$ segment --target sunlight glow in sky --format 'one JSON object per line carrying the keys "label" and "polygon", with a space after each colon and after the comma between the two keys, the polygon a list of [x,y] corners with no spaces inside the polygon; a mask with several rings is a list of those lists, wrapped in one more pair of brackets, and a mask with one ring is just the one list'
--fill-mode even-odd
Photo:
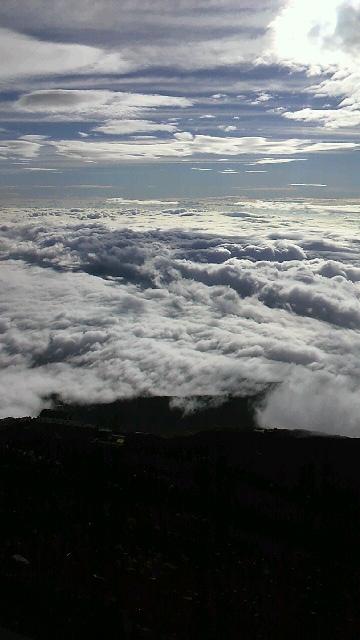
{"label": "sunlight glow in sky", "polygon": [[[318,65],[322,67],[344,61],[346,57],[342,51],[338,51],[333,41],[334,34],[337,26],[339,9],[344,5],[343,0],[291,0],[274,20],[271,26],[274,30],[274,42],[275,50],[281,59],[307,65]],[[357,1],[355,4],[360,5]]]}

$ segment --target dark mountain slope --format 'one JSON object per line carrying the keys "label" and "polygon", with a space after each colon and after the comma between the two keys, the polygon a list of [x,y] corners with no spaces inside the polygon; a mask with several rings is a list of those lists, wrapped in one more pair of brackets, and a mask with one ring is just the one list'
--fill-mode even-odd
{"label": "dark mountain slope", "polygon": [[[186,436],[176,435],[182,420],[173,423],[163,401],[158,401],[153,412],[148,411],[148,402],[139,401],[129,414],[121,407],[123,432],[143,428],[176,433],[171,439],[144,433],[120,435],[119,412],[113,417],[116,428],[110,428],[109,411],[101,421],[102,408],[86,409],[83,414],[69,408],[43,413],[41,418],[0,421],[0,625],[32,638],[60,640],[86,638],[174,640],[199,639],[351,639],[360,637],[360,613],[358,602],[360,591],[360,440],[321,437],[282,431],[259,432],[243,417],[240,429],[202,431]],[[213,420],[209,409],[206,424],[218,426],[219,417]],[[79,418],[77,422],[64,419],[70,415]]]}

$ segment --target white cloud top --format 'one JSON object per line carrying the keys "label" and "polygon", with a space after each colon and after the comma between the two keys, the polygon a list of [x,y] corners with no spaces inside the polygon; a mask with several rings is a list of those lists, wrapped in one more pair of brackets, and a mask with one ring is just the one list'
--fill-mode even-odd
{"label": "white cloud top", "polygon": [[[182,394],[247,393],[270,383],[278,383],[259,416],[262,424],[321,430],[359,436],[360,270],[358,239],[354,235],[360,207],[346,202],[339,209],[336,203],[248,202],[228,203],[226,213],[203,201],[190,208],[185,202],[135,201],[120,199],[104,209],[49,210],[30,209],[16,212],[9,210],[2,229],[1,303],[2,307],[0,342],[2,350],[3,383],[0,394],[0,415],[35,414],[46,402],[45,397],[55,391],[69,401],[111,401],[118,397],[142,393]],[[207,221],[208,233],[195,229]]]}

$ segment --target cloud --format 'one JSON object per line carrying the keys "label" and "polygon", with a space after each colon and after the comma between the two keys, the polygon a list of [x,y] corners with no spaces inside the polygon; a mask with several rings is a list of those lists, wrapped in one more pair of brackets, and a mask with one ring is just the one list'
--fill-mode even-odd
{"label": "cloud", "polygon": [[315,109],[307,108],[292,112],[285,112],[281,115],[287,119],[306,122],[312,122],[320,124],[330,129],[335,129],[345,127],[355,127],[360,124],[360,110],[353,106],[345,108],[329,109]]}
{"label": "cloud", "polygon": [[184,1],[175,9],[164,0],[152,3],[135,1],[122,3],[121,11],[116,0],[78,0],[76,8],[69,0],[62,1],[61,8],[50,10],[45,0],[31,0],[22,8],[20,20],[18,7],[8,0],[4,0],[0,7],[0,19],[2,26],[3,60],[6,56],[10,63],[3,71],[5,77],[76,73],[80,74],[113,73],[124,74],[142,69],[155,68],[168,68],[184,70],[219,68],[255,59],[267,38],[266,26],[277,9],[278,1],[261,0],[258,12],[250,11],[246,1],[223,0],[219,3],[204,3],[201,10],[199,3]]}
{"label": "cloud", "polygon": [[102,49],[87,45],[75,44],[67,44],[37,39],[28,35],[24,35],[13,31],[0,28],[0,58],[7,61],[5,65],[1,65],[0,72],[0,78],[6,80],[18,77],[52,75],[90,73],[94,74],[115,71],[122,73],[131,70],[131,65],[124,60],[119,53],[109,53]]}
{"label": "cloud", "polygon": [[335,37],[336,47],[340,43],[342,48],[349,51],[350,55],[351,55],[360,48],[360,45],[358,36],[360,25],[360,6],[355,6],[349,2],[344,2],[338,7],[337,19],[337,23],[335,31]]}
{"label": "cloud", "polygon": [[150,200],[128,199],[119,197],[115,197],[107,199],[107,202],[111,203],[122,204],[127,204],[150,205],[178,205],[179,203],[178,201],[174,201],[158,200],[154,199]]}
{"label": "cloud", "polygon": [[[177,271],[181,276],[211,285],[229,285],[244,298],[255,294],[271,308],[280,307],[286,308],[291,307],[294,312],[305,316],[311,314],[322,320],[354,328],[360,324],[360,313],[357,301],[348,306],[343,298],[342,287],[338,286],[339,300],[333,283],[331,283],[331,297],[319,287],[330,286],[320,278],[321,273],[318,269],[311,276],[311,282],[319,279],[317,288],[308,287],[306,280],[295,278],[299,263],[307,258],[303,248],[291,242],[283,240],[257,245],[232,243],[202,236],[193,237],[179,233],[170,234],[154,233],[141,234],[128,231],[111,232],[101,227],[83,226],[63,229],[36,227],[27,227],[19,231],[24,234],[24,242],[17,242],[15,247],[11,249],[14,229],[4,230],[3,234],[10,244],[8,251],[4,242],[5,257],[9,259],[20,258],[33,263],[64,269],[80,267],[84,271],[103,276],[120,277],[132,282],[157,283],[172,270],[175,275]],[[313,251],[321,249],[337,251],[336,243],[317,241],[304,241],[304,245]],[[158,261],[152,262],[158,253],[163,256],[159,273]],[[150,251],[149,242],[154,244]]]}
{"label": "cloud", "polygon": [[293,0],[284,4],[283,8],[270,25],[273,33],[273,53],[279,60],[284,61],[291,65],[317,67],[327,70],[333,65],[346,63],[347,58],[346,53],[336,40],[336,33],[338,26],[339,15],[338,11],[344,4],[344,0],[328,0],[325,7],[323,3],[314,3],[310,0]]}
{"label": "cloud", "polygon": [[[298,130],[296,122],[314,123],[328,129],[356,126],[359,120],[357,104],[358,68],[348,50],[354,38],[350,25],[357,20],[357,10],[350,11],[340,0],[330,0],[325,11],[310,0],[299,1],[261,0],[254,9],[244,0],[227,0],[200,4],[186,0],[170,11],[167,1],[125,2],[120,12],[116,0],[79,0],[76,7],[67,0],[51,11],[44,0],[30,0],[19,16],[11,0],[3,0],[0,9],[5,54],[11,52],[9,64],[3,66],[3,81],[11,86],[0,106],[4,118],[13,121],[60,123],[94,122],[71,139],[71,126],[57,129],[52,151],[61,163],[105,163],[213,156],[264,155],[263,164],[280,164],[282,160],[269,157],[357,149],[357,139],[319,138],[318,132],[301,139],[288,132]],[[316,108],[299,104],[299,91],[318,96],[339,96],[342,100],[338,106]],[[154,138],[135,139],[132,146],[111,146],[109,136],[129,136],[137,134],[155,134]],[[259,120],[246,136],[241,136],[243,117],[248,118],[255,111]],[[272,122],[281,123],[281,115],[289,121],[273,133]],[[189,107],[189,119],[182,118],[181,110]],[[273,113],[268,114],[270,101],[274,102]],[[189,139],[172,136],[176,131]],[[297,159],[284,157],[283,164]],[[223,135],[211,135],[220,128]],[[88,146],[80,146],[76,142],[87,142]],[[52,155],[49,144],[45,153]],[[307,76],[316,72],[311,82]]]}
{"label": "cloud", "polygon": [[25,172],[26,171],[45,172],[53,172],[58,173],[60,172],[56,169],[49,168],[45,167],[24,167]]}
{"label": "cloud", "polygon": [[358,149],[358,144],[354,142],[317,142],[307,139],[293,139],[275,140],[262,137],[220,137],[205,135],[193,135],[187,132],[179,132],[169,139],[130,140],[128,141],[58,140],[50,143],[60,155],[81,160],[91,160],[108,163],[139,159],[152,160],[163,158],[185,158],[190,157],[220,155],[237,156],[270,153],[275,155],[328,152]]}
{"label": "cloud", "polygon": [[260,92],[256,98],[250,102],[253,105],[257,105],[265,103],[269,101],[273,98],[269,93],[265,92]]}
{"label": "cloud", "polygon": [[325,262],[319,267],[318,272],[321,275],[325,277],[332,278],[339,276],[343,278],[352,282],[360,282],[360,267],[354,267],[332,260],[329,261]]}
{"label": "cloud", "polygon": [[[26,112],[45,114],[51,114],[58,119],[98,119],[107,121],[102,127],[113,129],[130,126],[129,116],[133,116],[159,108],[175,107],[182,109],[192,105],[192,101],[184,97],[170,96],[158,94],[133,93],[91,89],[79,90],[51,89],[53,90],[39,90],[24,94],[15,102],[15,109]],[[137,131],[160,130],[151,128],[154,123],[141,120],[138,125],[147,128],[133,129]],[[169,125],[163,125],[168,127],[168,131],[177,130]],[[119,118],[125,118],[125,122]],[[104,133],[109,133],[105,129]]]}
{"label": "cloud", "polygon": [[285,164],[289,163],[306,161],[308,159],[302,158],[263,158],[250,163],[246,163],[249,165],[247,166],[256,165],[281,164]]}
{"label": "cloud", "polygon": [[314,3],[309,0],[295,0],[286,4],[283,9],[272,23],[273,43],[272,50],[268,52],[268,60],[275,59],[294,68],[302,69],[307,68],[309,75],[319,75],[320,81],[308,87],[308,91],[317,96],[335,97],[342,96],[343,100],[335,107],[318,108],[314,109],[309,107],[292,111],[286,109],[282,115],[288,119],[306,122],[313,122],[330,129],[349,127],[357,127],[360,122],[359,63],[359,50],[357,32],[357,27],[360,22],[360,7],[358,2],[344,2],[344,0],[329,0],[324,8],[321,3]]}
{"label": "cloud", "polygon": [[237,129],[237,127],[233,125],[220,125],[219,124],[218,129],[220,129],[227,133],[236,131]]}
{"label": "cloud", "polygon": [[[262,25],[266,26],[268,19],[268,12],[277,5],[266,0],[259,2],[259,14],[249,10],[247,0],[194,0],[184,0],[175,7],[170,7],[166,0],[124,0],[121,13],[115,0],[94,0],[90,3],[86,0],[79,0],[76,6],[69,0],[64,0],[61,7],[50,8],[45,0],[29,0],[22,15],[22,27],[31,31],[35,28],[48,30],[76,28],[93,32],[95,23],[98,30],[108,31],[114,27],[123,35],[129,37],[126,33],[132,26],[132,36],[136,28],[141,34],[141,24],[154,28],[157,36],[167,35],[167,30],[170,26],[193,30],[201,29],[213,31],[215,26],[221,29],[232,27],[235,18],[242,16],[245,25],[258,28]],[[12,0],[3,0],[0,11],[2,23],[9,27],[13,27],[18,24],[18,13]]]}
{"label": "cloud", "polygon": [[[272,383],[277,385],[258,415],[262,424],[358,434],[358,392],[360,377],[360,276],[358,243],[350,229],[358,223],[354,204],[325,204],[249,201],[242,202],[243,216],[231,216],[235,203],[223,215],[199,202],[194,223],[176,223],[189,209],[180,204],[161,201],[119,200],[103,210],[78,209],[57,211],[53,209],[4,212],[1,234],[0,300],[2,308],[0,339],[4,383],[0,392],[0,415],[36,414],[46,403],[46,395],[59,392],[66,401],[110,401],[119,397],[147,393],[187,395],[196,394],[248,393]],[[195,228],[203,218],[214,232],[204,233]],[[304,226],[312,212],[313,222]],[[122,226],[115,229],[122,215]],[[130,221],[134,229],[125,228]]]}
{"label": "cloud", "polygon": [[330,434],[341,434],[352,437],[359,437],[360,422],[358,417],[360,412],[359,389],[357,380],[352,381],[343,376],[332,376],[324,372],[314,372],[309,374],[308,371],[299,369],[291,378],[271,392],[264,407],[258,410],[258,419],[261,425],[292,429],[303,429],[305,425],[310,425],[314,431],[323,432]]}
{"label": "cloud", "polygon": [[76,6],[69,0],[63,0],[61,8],[50,10],[45,0],[31,0],[22,8],[20,21],[19,14],[11,0],[4,0],[0,7],[1,24],[16,31],[39,33],[42,39],[52,36],[57,42],[66,34],[67,40],[79,42],[85,45],[96,42],[99,47],[109,50],[113,55],[119,51],[130,67],[143,68],[149,66],[161,67],[174,66],[180,68],[210,68],[233,63],[258,53],[261,40],[265,37],[267,25],[279,4],[277,0],[259,0],[258,11],[249,10],[248,0],[222,0],[218,3],[183,0],[175,7],[164,0],[140,2],[136,0],[123,2],[120,10],[117,0],[78,0]]}
{"label": "cloud", "polygon": [[18,109],[34,112],[45,112],[49,111],[62,112],[72,111],[75,109],[81,109],[88,107],[103,105],[112,97],[112,93],[107,91],[87,90],[69,90],[58,89],[54,90],[40,90],[25,94],[20,97],[15,105]]}
{"label": "cloud", "polygon": [[0,140],[0,156],[9,160],[21,158],[26,159],[32,159],[38,157],[42,147],[43,138],[37,141],[32,139],[28,140],[26,136],[13,140]]}
{"label": "cloud", "polygon": [[127,120],[116,120],[106,121],[104,124],[93,129],[95,131],[110,135],[127,135],[140,132],[156,132],[160,131],[167,132],[174,132],[177,130],[177,126],[172,124],[161,123],[145,120]]}

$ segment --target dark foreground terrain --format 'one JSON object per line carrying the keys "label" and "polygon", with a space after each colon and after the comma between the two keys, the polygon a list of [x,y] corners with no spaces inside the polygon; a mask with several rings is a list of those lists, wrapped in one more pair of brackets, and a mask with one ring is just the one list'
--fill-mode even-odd
{"label": "dark foreground terrain", "polygon": [[[29,638],[58,640],[88,638],[152,640],[220,639],[224,640],[317,639],[359,639],[360,631],[360,440],[320,437],[282,431],[259,432],[253,429],[251,403],[231,401],[219,409],[184,418],[168,409],[168,400],[155,399],[85,409],[64,407],[44,412],[39,419],[0,420],[0,627]],[[179,435],[181,427],[188,435]]]}

